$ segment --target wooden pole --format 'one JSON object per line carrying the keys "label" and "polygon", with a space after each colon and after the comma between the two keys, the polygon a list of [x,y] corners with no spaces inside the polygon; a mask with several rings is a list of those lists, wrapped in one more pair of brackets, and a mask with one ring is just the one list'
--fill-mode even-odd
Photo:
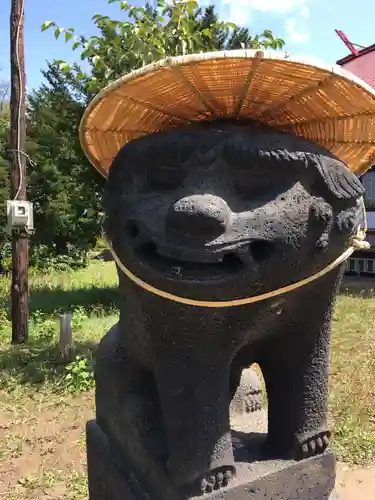
{"label": "wooden pole", "polygon": [[[25,80],[24,57],[24,0],[12,0],[10,20],[10,31],[11,95],[11,119],[10,148],[12,153],[11,174],[11,195],[14,200],[27,200],[26,183],[26,157],[24,153],[26,132],[25,127]],[[12,309],[12,343],[18,344],[26,342],[28,338],[28,238],[27,232],[20,232],[12,231],[12,285],[11,289]]]}

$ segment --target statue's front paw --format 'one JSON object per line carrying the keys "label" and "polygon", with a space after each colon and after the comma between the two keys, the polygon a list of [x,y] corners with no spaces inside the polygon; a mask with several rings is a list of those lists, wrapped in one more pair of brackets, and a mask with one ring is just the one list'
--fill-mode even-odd
{"label": "statue's front paw", "polygon": [[233,477],[234,471],[233,473],[233,468],[229,469],[222,468],[221,470],[213,471],[211,473],[201,480],[200,485],[200,489],[204,495],[204,493],[209,493],[213,491],[221,488],[227,486]]}
{"label": "statue's front paw", "polygon": [[[190,461],[188,468],[185,462],[183,469],[173,469],[170,459],[168,463],[170,477],[176,485],[187,497],[203,495],[219,489],[224,488],[230,483],[235,474],[235,465],[232,453],[232,447],[230,447],[231,454],[218,460],[212,459],[210,470],[199,470],[197,465],[194,466]],[[184,478],[181,473],[184,470],[185,473]]]}
{"label": "statue's front paw", "polygon": [[312,456],[322,454],[326,450],[329,445],[330,441],[331,433],[329,430],[325,430],[315,433],[317,434],[311,434],[307,436],[302,440],[300,440],[296,451],[296,458],[301,459],[308,458]]}
{"label": "statue's front paw", "polygon": [[234,467],[222,467],[215,470],[211,471],[204,477],[199,480],[199,489],[202,495],[226,487],[230,482],[234,476]]}

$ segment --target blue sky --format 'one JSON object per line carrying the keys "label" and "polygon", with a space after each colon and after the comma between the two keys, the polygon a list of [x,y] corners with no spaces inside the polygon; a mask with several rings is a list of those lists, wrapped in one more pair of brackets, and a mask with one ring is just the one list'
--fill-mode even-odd
{"label": "blue sky", "polygon": [[[286,40],[285,50],[293,54],[307,56],[319,59],[331,64],[349,52],[334,32],[335,28],[344,31],[351,41],[363,45],[375,44],[375,35],[373,27],[375,15],[375,0],[360,0],[356,3],[351,0],[221,0],[213,2],[202,0],[201,4],[215,3],[222,19],[246,26],[254,33],[269,29]],[[79,55],[71,50],[70,45],[54,38],[52,31],[40,32],[40,26],[46,20],[54,20],[60,27],[74,27],[79,34],[93,34],[94,30],[91,18],[94,14],[99,13],[120,18],[121,12],[117,4],[108,5],[106,0],[25,0],[25,53],[28,91],[38,86],[42,78],[40,71],[46,64],[46,60],[61,59],[73,62]],[[1,15],[0,20],[0,81],[9,80],[9,17],[11,0],[0,0]],[[136,0],[137,5],[144,3]]]}

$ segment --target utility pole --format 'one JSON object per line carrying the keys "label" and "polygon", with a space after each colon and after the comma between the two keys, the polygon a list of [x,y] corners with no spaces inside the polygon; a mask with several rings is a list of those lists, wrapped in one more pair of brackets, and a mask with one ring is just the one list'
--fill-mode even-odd
{"label": "utility pole", "polygon": [[[11,0],[10,33],[11,93],[11,120],[10,147],[12,160],[11,165],[11,196],[13,201],[26,201],[27,197],[26,186],[26,168],[25,141],[26,133],[25,110],[25,79],[24,56],[24,0]],[[12,284],[11,288],[12,310],[12,343],[19,344],[26,342],[28,337],[28,318],[29,314],[28,305],[29,300],[28,293],[28,231],[12,229]]]}

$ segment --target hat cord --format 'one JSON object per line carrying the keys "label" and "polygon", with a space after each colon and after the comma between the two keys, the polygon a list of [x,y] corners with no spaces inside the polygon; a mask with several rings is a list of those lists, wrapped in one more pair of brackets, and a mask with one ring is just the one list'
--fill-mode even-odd
{"label": "hat cord", "polygon": [[355,235],[352,239],[350,248],[348,248],[338,257],[321,270],[299,281],[259,295],[226,301],[204,301],[178,296],[159,289],[145,282],[139,278],[126,267],[122,262],[115,251],[107,235],[104,232],[103,236],[114,259],[117,265],[126,276],[134,283],[143,289],[165,299],[191,306],[218,308],[241,306],[266,300],[295,290],[314,281],[330,272],[344,262],[356,250],[361,250],[370,248],[370,243],[366,241],[367,224],[365,207],[362,199],[361,203],[364,223],[364,227],[359,226]]}

